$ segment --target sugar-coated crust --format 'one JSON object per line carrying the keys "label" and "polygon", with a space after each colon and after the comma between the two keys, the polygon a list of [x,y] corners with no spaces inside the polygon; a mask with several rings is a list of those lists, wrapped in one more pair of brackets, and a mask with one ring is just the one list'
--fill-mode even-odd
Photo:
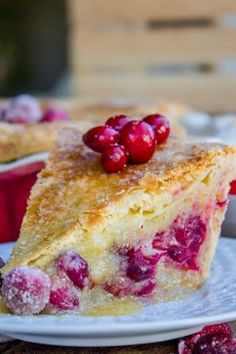
{"label": "sugar-coated crust", "polygon": [[185,130],[177,123],[176,119],[187,111],[182,104],[161,102],[157,105],[145,104],[116,104],[112,101],[110,102],[79,102],[76,100],[61,101],[53,100],[43,100],[42,105],[43,109],[50,107],[56,107],[65,109],[70,115],[73,121],[60,123],[40,123],[31,125],[11,124],[0,121],[0,163],[2,163],[17,159],[33,153],[44,151],[48,151],[52,149],[59,129],[72,126],[84,132],[95,125],[103,124],[109,116],[122,113],[129,115],[137,115],[138,117],[143,114],[152,113],[159,111],[171,120],[172,134],[177,136],[181,136],[185,135]]}
{"label": "sugar-coated crust", "polygon": [[233,155],[236,159],[236,148],[226,146],[219,144],[196,142],[175,138],[169,139],[168,143],[158,148],[153,158],[146,164],[126,167],[121,173],[109,175],[102,170],[99,159],[99,155],[86,148],[81,142],[81,134],[73,129],[67,129],[59,139],[57,147],[51,155],[44,170],[40,173],[38,181],[32,190],[28,208],[22,227],[20,236],[10,260],[3,270],[5,272],[20,264],[34,264],[39,257],[46,257],[49,251],[53,254],[58,241],[66,243],[80,230],[84,235],[75,237],[84,237],[84,242],[90,242],[90,232],[102,226],[108,216],[113,214],[121,201],[125,202],[128,195],[138,190],[142,195],[146,193],[158,195],[164,192],[169,193],[178,187],[183,189],[194,181],[207,168],[222,166],[227,155]]}

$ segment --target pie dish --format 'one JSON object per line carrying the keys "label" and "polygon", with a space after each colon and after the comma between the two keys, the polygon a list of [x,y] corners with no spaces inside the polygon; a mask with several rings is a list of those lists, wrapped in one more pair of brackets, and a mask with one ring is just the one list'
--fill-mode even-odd
{"label": "pie dish", "polygon": [[[4,277],[12,271],[10,280],[18,278],[14,273],[15,267],[22,267],[23,274],[26,267],[43,271],[42,283],[51,281],[51,295],[42,313],[56,314],[65,312],[99,315],[104,307],[126,306],[128,312],[136,311],[143,304],[182,298],[201,286],[207,278],[216,247],[226,207],[230,182],[235,176],[233,172],[236,167],[236,148],[218,144],[173,137],[165,144],[158,147],[153,157],[146,164],[129,166],[117,174],[105,174],[99,162],[97,153],[91,151],[82,143],[80,133],[73,129],[65,129],[32,190],[26,214],[23,221],[20,236],[6,265],[1,269]],[[15,313],[28,314],[27,310]]]}
{"label": "pie dish", "polygon": [[[172,119],[173,123],[172,131],[174,135],[182,136],[186,133],[177,121],[178,116],[186,114],[187,109],[184,105],[167,103],[150,104],[126,103],[119,104],[113,101],[103,102],[94,101],[82,102],[75,100],[61,101],[63,100],[41,100],[41,107],[42,111],[46,111],[52,107],[56,109],[63,110],[68,113],[70,117],[70,121],[36,122],[32,124],[10,124],[0,119],[0,163],[4,163],[35,153],[52,150],[58,131],[67,127],[71,127],[84,132],[95,124],[104,124],[104,122],[109,116],[122,113],[132,115],[139,115],[144,112],[155,112],[159,110],[162,114],[168,114]],[[5,105],[7,101],[2,101],[0,107]]]}

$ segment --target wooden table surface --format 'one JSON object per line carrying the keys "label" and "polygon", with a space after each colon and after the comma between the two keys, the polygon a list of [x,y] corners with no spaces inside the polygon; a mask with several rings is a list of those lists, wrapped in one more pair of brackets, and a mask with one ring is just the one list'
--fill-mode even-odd
{"label": "wooden table surface", "polygon": [[[64,347],[43,345],[38,344],[34,344],[18,341],[10,342],[0,345],[0,353],[9,354],[41,354],[39,353],[48,354],[72,354],[76,353],[83,354],[147,354],[177,354],[177,350],[178,340],[166,342],[155,344],[149,344],[143,345],[122,347],[100,348],[79,348],[73,347],[69,348]],[[231,323],[234,333],[235,338],[236,336],[236,321]]]}

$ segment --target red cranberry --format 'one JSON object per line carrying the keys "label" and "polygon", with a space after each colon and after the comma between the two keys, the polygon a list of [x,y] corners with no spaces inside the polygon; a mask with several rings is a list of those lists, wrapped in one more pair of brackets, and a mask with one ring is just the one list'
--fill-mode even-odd
{"label": "red cranberry", "polygon": [[41,118],[42,114],[40,106],[37,99],[29,95],[19,95],[10,101],[8,106],[4,115],[4,120],[5,120],[10,123],[27,124],[31,124],[39,122]]}
{"label": "red cranberry", "polygon": [[61,285],[63,286],[58,285],[54,285],[51,290],[50,297],[50,304],[57,309],[60,310],[64,311],[73,310],[79,307],[79,299],[76,295],[74,290],[70,287],[67,285]]}
{"label": "red cranberry", "polygon": [[68,121],[70,118],[68,114],[68,113],[63,110],[56,108],[50,108],[44,113],[42,117],[41,122],[49,122],[64,121]]}
{"label": "red cranberry", "polygon": [[139,264],[135,263],[130,263],[127,268],[127,276],[131,279],[138,282],[149,278],[153,276],[155,272],[155,269],[148,263],[143,263]]}
{"label": "red cranberry", "polygon": [[143,297],[152,294],[154,292],[156,285],[156,283],[154,279],[148,279],[143,285],[134,291],[134,295],[137,296]]}
{"label": "red cranberry", "polygon": [[178,263],[180,263],[181,268],[186,269],[198,270],[200,268],[196,265],[195,260],[195,256],[188,248],[175,245],[171,245],[173,246],[170,246],[167,252],[168,256],[174,261]]}
{"label": "red cranberry", "polygon": [[188,256],[186,249],[182,247],[175,245],[171,245],[173,246],[170,246],[167,252],[168,256],[173,260],[180,263],[185,262]]}
{"label": "red cranberry", "polygon": [[154,265],[153,262],[149,258],[143,255],[141,249],[137,249],[134,253],[128,260],[128,264],[127,266],[126,273],[128,277],[136,282],[137,282],[151,278],[155,275],[156,262]]}
{"label": "red cranberry", "polygon": [[130,294],[131,292],[132,286],[132,282],[128,279],[121,278],[121,279],[108,283],[105,286],[105,290],[111,294],[116,297],[121,298]]}
{"label": "red cranberry", "polygon": [[119,139],[119,133],[114,129],[110,127],[106,126],[98,126],[93,128],[88,131],[83,136],[83,142],[90,148],[95,151],[100,152],[101,152],[110,145],[117,143]]}
{"label": "red cranberry", "polygon": [[79,255],[76,251],[72,250],[65,250],[59,257],[57,261],[57,268],[58,270],[66,273],[67,277],[71,280],[73,284],[81,289],[83,289],[88,283],[89,271],[87,262],[81,257]]}
{"label": "red cranberry", "polygon": [[150,125],[143,121],[136,122],[132,121],[127,124],[124,127],[121,131],[121,135],[120,139],[121,143],[125,148],[129,155],[129,158],[132,163],[139,164],[145,163],[154,155],[156,145],[154,131]]}
{"label": "red cranberry", "polygon": [[197,252],[198,251],[200,246],[203,242],[206,234],[206,226],[199,216],[193,216],[195,217],[190,217],[186,220],[176,220],[175,223],[174,227],[172,231],[173,235],[177,241],[179,243],[184,246],[188,245],[192,250]]}
{"label": "red cranberry", "polygon": [[112,146],[108,146],[102,153],[101,158],[101,163],[104,169],[107,173],[116,173],[124,169],[126,165],[127,161],[127,153],[124,148],[123,146],[113,145]]}
{"label": "red cranberry", "polygon": [[219,201],[221,200],[216,200],[216,205],[220,208],[225,208],[228,204],[228,199],[224,200]]}
{"label": "red cranberry", "polygon": [[187,338],[186,340],[182,340],[179,344],[179,354],[232,354],[236,353],[236,344],[232,337],[232,330],[228,324],[222,324],[218,325],[213,325],[204,327],[202,331],[192,336]]}
{"label": "red cranberry", "polygon": [[125,115],[116,115],[118,116],[111,117],[107,120],[105,124],[109,126],[118,131],[120,131],[125,125],[131,121],[131,119]]}
{"label": "red cranberry", "polygon": [[164,234],[164,232],[160,232],[156,234],[152,242],[152,247],[155,249],[163,251],[167,250],[168,246],[168,245],[164,239],[165,232]]}
{"label": "red cranberry", "polygon": [[2,293],[5,304],[12,312],[18,315],[28,315],[37,314],[41,312],[47,304],[49,300],[50,290],[50,286],[51,286],[49,278],[44,272],[38,269],[33,267],[22,266],[12,270],[4,277],[2,289]]}
{"label": "red cranberry", "polygon": [[144,118],[144,121],[151,125],[155,133],[155,136],[158,144],[164,143],[167,139],[170,133],[170,127],[169,122],[166,118],[159,114],[151,114]]}

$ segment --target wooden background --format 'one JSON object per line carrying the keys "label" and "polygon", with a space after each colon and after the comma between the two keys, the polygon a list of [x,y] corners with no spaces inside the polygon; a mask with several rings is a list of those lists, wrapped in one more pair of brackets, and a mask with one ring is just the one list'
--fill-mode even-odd
{"label": "wooden background", "polygon": [[137,98],[149,98],[163,97],[180,100],[189,104],[196,108],[214,113],[223,112],[236,112],[236,0],[122,0],[68,0],[69,31],[70,35],[69,46],[73,93],[85,97],[91,96],[100,98],[129,96]]}

